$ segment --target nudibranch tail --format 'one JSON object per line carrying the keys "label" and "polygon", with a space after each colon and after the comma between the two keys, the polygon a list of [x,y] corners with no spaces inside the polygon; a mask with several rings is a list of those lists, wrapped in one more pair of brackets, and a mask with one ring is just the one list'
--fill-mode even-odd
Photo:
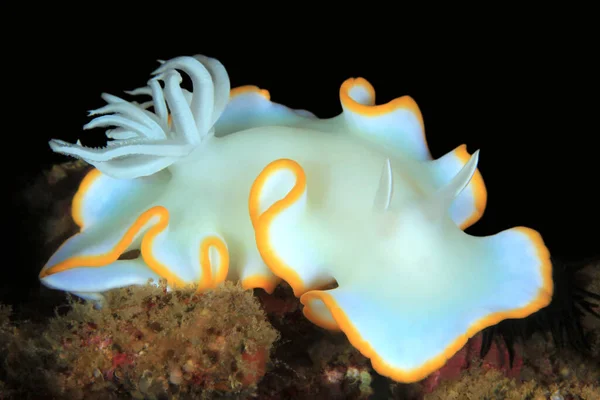
{"label": "nudibranch tail", "polygon": [[[50,141],[51,148],[56,152],[83,159],[104,173],[115,178],[128,179],[151,175],[165,168],[189,154],[205,140],[214,134],[213,125],[219,118],[228,100],[230,87],[228,75],[221,63],[203,56],[195,57],[179,57],[164,63],[158,69],[145,90],[135,90],[134,94],[151,94],[154,113],[150,113],[148,104],[129,103],[117,96],[107,95],[103,96],[109,105],[90,113],[98,116],[86,125],[86,129],[113,126],[117,129],[109,129],[106,134],[110,140],[105,148],[88,148],[78,143],[72,144],[56,139]],[[190,76],[194,86],[191,96],[180,86],[182,79],[177,69],[184,71]],[[172,124],[168,124],[167,106],[171,114]],[[161,87],[159,81],[164,81],[165,87]]]}
{"label": "nudibranch tail", "polygon": [[[218,233],[211,233],[182,235],[177,232],[169,232],[169,214],[166,208],[159,206],[153,206],[135,218],[131,217],[124,217],[109,224],[90,224],[86,229],[67,240],[52,256],[40,273],[40,278],[45,285],[62,290],[97,296],[111,288],[145,284],[151,278],[155,283],[164,278],[170,288],[197,285],[198,291],[213,288],[224,282],[228,275],[229,267],[229,251],[225,241]],[[121,256],[134,250],[139,251],[139,256],[133,259],[121,259]]]}
{"label": "nudibranch tail", "polygon": [[137,262],[122,263],[130,260],[119,260],[120,256],[130,250],[139,249],[142,244],[142,239],[153,227],[162,223],[167,216],[166,210],[159,207],[148,210],[137,217],[126,217],[113,223],[117,226],[105,225],[92,225],[67,240],[50,258],[40,273],[40,277],[43,283],[49,286],[69,291],[82,291],[86,292],[101,291],[97,286],[104,287],[107,281],[113,282],[107,279],[101,281],[88,278],[90,272],[96,275],[117,271],[116,266],[123,266],[138,267],[142,265]]}
{"label": "nudibranch tail", "polygon": [[126,287],[134,285],[146,285],[150,279],[157,283],[161,277],[149,268],[142,259],[133,259],[131,260],[118,260],[110,262],[97,268],[83,266],[78,268],[66,269],[60,272],[54,273],[51,270],[47,275],[43,274],[40,275],[41,282],[48,287],[73,293],[82,298],[89,298],[102,301],[103,297],[102,293],[117,288]]}

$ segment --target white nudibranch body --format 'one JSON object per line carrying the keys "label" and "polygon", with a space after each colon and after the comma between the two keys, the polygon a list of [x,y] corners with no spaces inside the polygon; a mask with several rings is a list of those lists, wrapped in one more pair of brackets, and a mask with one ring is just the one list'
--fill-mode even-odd
{"label": "white nudibranch body", "polygon": [[[227,279],[241,281],[245,288],[261,288],[271,293],[281,279],[289,283],[303,304],[306,317],[323,328],[344,331],[351,343],[370,359],[379,373],[401,382],[416,382],[438,369],[477,332],[504,319],[525,317],[549,304],[553,290],[550,255],[538,232],[520,226],[486,237],[474,237],[463,231],[482,216],[486,203],[486,189],[477,167],[479,151],[470,156],[463,144],[439,159],[432,159],[426,143],[421,112],[408,95],[376,106],[374,89],[364,78],[349,79],[340,87],[342,114],[323,120],[304,110],[294,110],[270,101],[269,93],[250,85],[230,90],[229,76],[220,62],[204,56],[180,57],[162,63],[147,86],[128,93],[152,97],[143,104],[104,94],[107,105],[93,112],[88,128],[107,127],[108,146],[97,150],[53,139],[49,144],[54,151],[83,159],[95,167],[84,179],[73,201],[73,219],[82,229],[61,246],[42,269],[39,277],[45,285],[99,301],[104,291],[166,278],[169,287],[196,285],[199,291],[215,287]],[[180,71],[191,77],[192,92],[182,88]],[[120,255],[138,249],[140,257],[123,259]],[[335,283],[339,286],[329,290],[322,289]]]}

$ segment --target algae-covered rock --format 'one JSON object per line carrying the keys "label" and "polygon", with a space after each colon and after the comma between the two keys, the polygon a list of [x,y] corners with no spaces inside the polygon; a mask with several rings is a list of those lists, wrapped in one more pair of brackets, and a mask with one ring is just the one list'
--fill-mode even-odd
{"label": "algae-covered rock", "polygon": [[424,396],[424,400],[461,400],[465,399],[498,400],[559,400],[600,400],[600,388],[596,385],[584,384],[576,380],[570,380],[544,385],[534,380],[522,382],[505,377],[499,370],[488,370],[472,369],[463,375],[461,379],[453,381],[446,381],[435,391]]}
{"label": "algae-covered rock", "polygon": [[[97,308],[91,303],[71,301],[71,310],[63,316],[56,316],[34,341],[14,335],[11,345],[5,349],[7,378],[15,384],[15,390],[25,393],[42,393],[59,398],[137,398],[141,399],[215,397],[236,394],[251,394],[267,371],[271,347],[279,335],[268,322],[252,291],[243,290],[240,285],[227,283],[221,287],[199,294],[192,289],[167,291],[165,285],[133,287],[109,292],[103,308]],[[22,381],[36,364],[43,368],[34,372],[43,380],[34,384]],[[23,364],[23,354],[28,356],[27,363]],[[52,361],[44,362],[36,357]]]}

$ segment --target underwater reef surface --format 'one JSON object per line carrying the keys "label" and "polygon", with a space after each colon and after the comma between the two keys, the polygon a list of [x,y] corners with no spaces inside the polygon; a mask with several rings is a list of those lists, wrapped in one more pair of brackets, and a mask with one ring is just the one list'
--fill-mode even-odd
{"label": "underwater reef surface", "polygon": [[[373,372],[369,361],[350,345],[342,333],[325,331],[310,322],[302,315],[302,306],[288,285],[283,282],[271,296],[261,289],[247,290],[229,282],[218,288],[199,294],[191,290],[166,291],[164,284],[133,287],[110,291],[105,308],[97,309],[90,304],[40,285],[36,277],[43,263],[63,241],[78,230],[69,214],[72,198],[81,180],[90,167],[79,161],[57,165],[42,174],[18,195],[28,235],[26,246],[36,250],[28,253],[19,267],[30,281],[26,299],[0,306],[0,399],[409,399],[490,399],[571,399],[600,400],[600,320],[587,313],[582,316],[583,335],[589,345],[584,352],[568,346],[556,346],[549,332],[541,331],[510,344],[495,334],[483,358],[479,351],[489,337],[480,332],[441,369],[415,385],[396,383]],[[600,293],[600,266],[592,263],[579,271],[590,292]]]}

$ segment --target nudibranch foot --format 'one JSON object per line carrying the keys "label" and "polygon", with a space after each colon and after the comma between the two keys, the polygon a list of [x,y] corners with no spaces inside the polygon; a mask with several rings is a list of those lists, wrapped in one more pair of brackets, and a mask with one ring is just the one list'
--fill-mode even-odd
{"label": "nudibranch foot", "polygon": [[236,273],[230,275],[227,279],[236,279],[240,281],[244,289],[250,289],[261,288],[271,295],[274,291],[281,281],[281,279],[272,273],[257,253],[255,256],[242,265],[236,265]]}

